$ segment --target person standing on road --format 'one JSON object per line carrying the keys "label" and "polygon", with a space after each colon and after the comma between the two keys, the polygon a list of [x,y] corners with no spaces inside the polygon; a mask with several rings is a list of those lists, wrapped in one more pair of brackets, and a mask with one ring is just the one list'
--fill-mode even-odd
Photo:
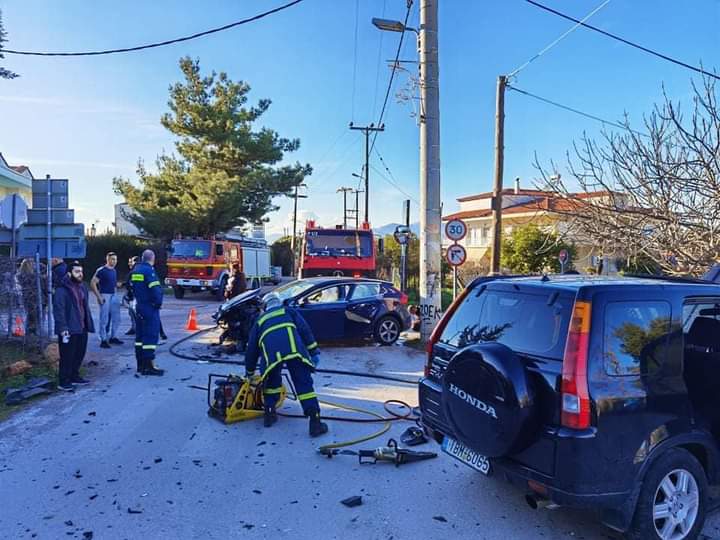
{"label": "person standing on road", "polygon": [[55,332],[58,336],[59,354],[59,383],[58,388],[64,391],[74,391],[74,385],[88,385],[88,381],[82,378],[78,372],[85,356],[88,339],[88,333],[94,333],[95,329],[89,306],[89,292],[83,281],[83,268],[77,260],[70,265],[70,275],[65,277],[56,289],[53,298],[53,310],[55,325]]}
{"label": "person standing on road", "polygon": [[138,372],[144,375],[162,376],[165,371],[156,367],[154,362],[160,331],[160,310],[163,299],[163,290],[154,268],[155,258],[155,253],[148,249],[142,253],[141,262],[137,263],[130,274],[130,279],[136,302],[136,329],[135,348]]}
{"label": "person standing on road", "polygon": [[126,281],[123,285],[126,291],[122,301],[127,305],[129,318],[131,323],[131,328],[127,331],[125,335],[136,335],[136,303],[132,287],[130,276],[138,260],[137,256],[130,258],[128,262],[129,273]]}
{"label": "person standing on road", "polygon": [[264,421],[265,427],[271,427],[277,420],[276,405],[283,386],[281,375],[283,365],[287,367],[293,381],[305,416],[309,417],[309,433],[311,437],[316,437],[328,432],[328,426],[320,420],[320,409],[318,399],[313,387],[312,375],[319,360],[318,346],[308,324],[299,313],[285,306],[277,293],[269,293],[264,299],[264,313],[257,319],[251,331],[245,356],[246,376],[251,379],[255,379],[255,370],[259,360],[261,369],[261,379],[263,383]]}
{"label": "person standing on road", "polygon": [[234,263],[231,268],[230,277],[227,284],[224,296],[227,301],[245,292],[247,288],[245,274],[242,272],[238,263]]}
{"label": "person standing on road", "polygon": [[101,348],[110,348],[111,344],[121,345],[122,341],[117,338],[117,332],[120,325],[120,309],[121,299],[117,293],[117,255],[113,252],[108,252],[106,256],[106,264],[96,270],[91,281],[91,287],[100,307],[100,318],[99,316]]}

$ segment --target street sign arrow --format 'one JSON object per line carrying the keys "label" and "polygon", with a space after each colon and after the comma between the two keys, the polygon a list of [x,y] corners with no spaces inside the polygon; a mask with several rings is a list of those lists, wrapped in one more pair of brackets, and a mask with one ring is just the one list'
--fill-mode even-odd
{"label": "street sign arrow", "polygon": [[452,266],[459,266],[463,264],[466,260],[466,250],[462,245],[458,244],[453,244],[447,248],[446,255],[446,259],[448,263]]}

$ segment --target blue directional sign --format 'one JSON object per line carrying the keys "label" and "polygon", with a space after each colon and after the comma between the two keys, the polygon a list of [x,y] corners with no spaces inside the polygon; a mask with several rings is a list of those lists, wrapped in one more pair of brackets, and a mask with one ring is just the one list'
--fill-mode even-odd
{"label": "blue directional sign", "polygon": [[[86,243],[84,238],[80,239],[64,239],[52,240],[52,252],[50,257],[71,258],[81,259],[85,257],[86,253]],[[38,240],[22,240],[18,242],[17,255],[21,257],[29,257],[33,256],[38,252],[41,258],[47,258],[47,241],[43,239]]]}

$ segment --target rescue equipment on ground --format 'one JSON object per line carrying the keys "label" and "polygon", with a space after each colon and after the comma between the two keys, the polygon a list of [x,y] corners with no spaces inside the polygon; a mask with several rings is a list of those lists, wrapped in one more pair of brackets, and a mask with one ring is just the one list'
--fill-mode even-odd
{"label": "rescue equipment on ground", "polygon": [[397,466],[408,463],[416,462],[436,458],[438,454],[434,452],[420,452],[397,447],[397,442],[393,439],[389,439],[387,445],[373,450],[361,450],[357,451],[349,450],[329,449],[321,453],[329,458],[336,455],[357,455],[360,464],[374,464],[380,461],[392,462]]}
{"label": "rescue equipment on ground", "polygon": [[[263,388],[261,379],[257,377],[250,378],[228,374],[230,375],[209,374],[208,378],[207,395],[209,409],[207,414],[227,424],[258,418],[264,415],[263,404]],[[287,391],[284,385],[279,395],[278,406],[281,406],[287,396]]]}

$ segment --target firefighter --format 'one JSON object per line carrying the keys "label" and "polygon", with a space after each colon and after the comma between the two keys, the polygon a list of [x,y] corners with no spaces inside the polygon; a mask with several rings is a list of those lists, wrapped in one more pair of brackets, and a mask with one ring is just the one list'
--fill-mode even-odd
{"label": "firefighter", "polygon": [[140,262],[133,267],[130,277],[132,289],[136,302],[136,328],[135,349],[138,372],[144,375],[162,376],[165,371],[156,367],[154,362],[160,331],[160,318],[159,311],[162,305],[163,293],[161,285],[154,269],[155,255],[152,250],[145,250],[142,254]]}
{"label": "firefighter", "polygon": [[283,365],[287,367],[296,389],[305,416],[309,417],[309,433],[311,437],[318,437],[328,431],[328,426],[320,420],[320,409],[318,399],[313,387],[312,374],[319,360],[319,350],[309,326],[299,313],[285,306],[277,293],[269,293],[263,300],[264,313],[259,316],[251,331],[245,356],[246,376],[251,379],[255,377],[255,370],[259,360],[261,373],[260,379],[263,383],[264,423],[265,427],[270,427],[278,420],[275,408],[282,386],[281,374]]}

